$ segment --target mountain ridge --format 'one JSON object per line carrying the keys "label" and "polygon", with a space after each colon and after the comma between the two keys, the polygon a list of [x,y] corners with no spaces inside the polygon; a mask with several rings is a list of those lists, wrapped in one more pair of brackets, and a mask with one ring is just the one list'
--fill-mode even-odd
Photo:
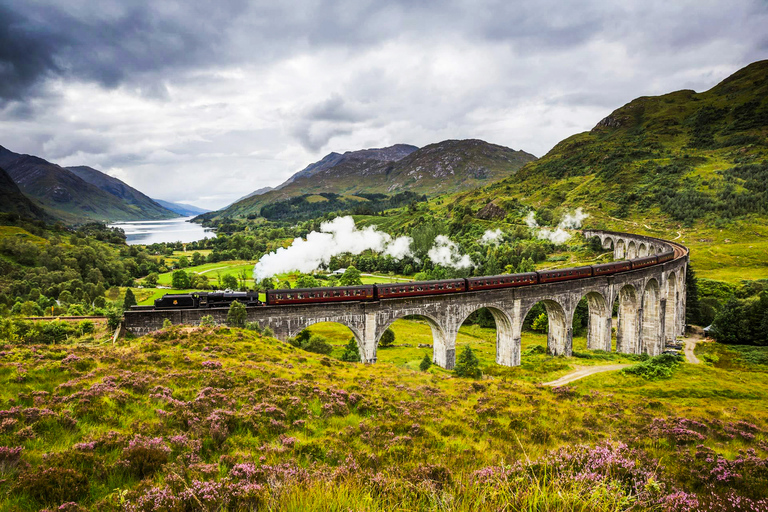
{"label": "mountain ridge", "polygon": [[515,172],[525,163],[534,159],[534,155],[475,139],[462,140],[447,140],[420,148],[404,144],[400,144],[388,147],[329,154],[295,174],[281,186],[264,194],[243,199],[224,209],[207,214],[202,218],[209,219],[220,217],[240,217],[258,214],[264,205],[307,194],[331,193],[353,196],[357,193],[380,193],[391,194],[404,191],[434,195],[472,188]]}

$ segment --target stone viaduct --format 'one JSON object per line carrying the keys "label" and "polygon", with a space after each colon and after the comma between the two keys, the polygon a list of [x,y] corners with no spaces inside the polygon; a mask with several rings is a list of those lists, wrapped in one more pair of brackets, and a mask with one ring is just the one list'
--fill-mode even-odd
{"label": "stone viaduct", "polygon": [[[605,231],[584,230],[585,238],[598,237],[604,248],[613,250],[615,259],[630,259],[674,249],[676,258],[668,262],[641,269],[611,275],[544,284],[484,291],[360,302],[255,307],[247,308],[248,320],[272,329],[277,338],[284,340],[315,323],[334,322],[347,326],[354,334],[360,348],[362,362],[375,363],[379,338],[395,320],[405,317],[416,317],[430,324],[433,336],[433,361],[448,370],[454,367],[457,335],[460,327],[470,314],[481,308],[488,308],[495,319],[497,333],[496,363],[513,367],[521,364],[521,330],[526,315],[535,304],[542,302],[548,314],[548,354],[568,356],[572,354],[572,325],[575,308],[582,298],[586,298],[589,308],[587,336],[588,348],[611,351],[612,314],[614,301],[618,301],[618,322],[616,326],[617,352],[658,355],[666,343],[683,334],[685,323],[685,273],[688,262],[688,250],[679,244],[649,237]],[[212,315],[217,322],[225,323],[228,308],[154,311],[150,308],[137,308],[125,313],[126,328],[134,334],[141,335],[161,328],[166,317],[174,324],[197,325],[203,315]]]}

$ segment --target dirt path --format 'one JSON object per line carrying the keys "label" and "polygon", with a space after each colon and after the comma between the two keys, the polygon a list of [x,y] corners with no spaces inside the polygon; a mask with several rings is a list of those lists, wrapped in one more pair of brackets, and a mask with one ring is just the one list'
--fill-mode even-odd
{"label": "dirt path", "polygon": [[694,351],[696,345],[702,338],[702,333],[694,332],[688,337],[684,339],[684,353],[687,361],[692,364],[700,364],[701,362],[695,355]]}
{"label": "dirt path", "polygon": [[573,372],[566,375],[554,381],[545,383],[542,385],[555,387],[564,385],[593,374],[609,371],[619,370],[632,365],[628,364],[614,364],[612,365],[604,365],[598,366],[582,367]]}

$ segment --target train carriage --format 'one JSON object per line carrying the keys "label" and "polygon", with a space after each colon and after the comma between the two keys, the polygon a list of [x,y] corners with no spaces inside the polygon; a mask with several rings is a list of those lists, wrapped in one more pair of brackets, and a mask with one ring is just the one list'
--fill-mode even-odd
{"label": "train carriage", "polygon": [[630,262],[626,260],[620,261],[600,264],[592,265],[593,273],[594,276],[608,275],[620,272],[628,271],[632,269]]}
{"label": "train carriage", "polygon": [[298,289],[280,289],[267,291],[267,305],[294,304],[325,302],[358,301],[367,301],[374,300],[375,296],[374,285],[364,285],[362,286],[336,287],[325,287]]}
{"label": "train carriage", "polygon": [[522,286],[537,284],[539,275],[535,272],[528,272],[530,273],[512,274],[492,276],[473,277],[467,279],[467,290],[471,291],[511,287]]}
{"label": "train carriage", "polygon": [[668,251],[657,255],[658,263],[662,263],[670,261],[674,259],[674,251]]}
{"label": "train carriage", "polygon": [[568,268],[548,270],[538,271],[539,279],[538,283],[545,283],[571,280],[589,277],[593,275],[591,266]]}
{"label": "train carriage", "polygon": [[426,281],[417,282],[382,284],[376,285],[377,293],[377,298],[382,299],[401,297],[417,296],[460,292],[464,292],[467,288],[465,279],[452,279],[448,280]]}
{"label": "train carriage", "polygon": [[633,270],[648,267],[657,264],[658,260],[657,256],[650,256],[639,258],[637,258],[630,260],[631,265]]}

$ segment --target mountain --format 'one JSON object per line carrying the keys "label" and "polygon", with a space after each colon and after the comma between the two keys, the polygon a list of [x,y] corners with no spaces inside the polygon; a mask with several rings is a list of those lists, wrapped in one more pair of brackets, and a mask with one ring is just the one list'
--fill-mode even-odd
{"label": "mountain", "polygon": [[17,185],[4,169],[0,168],[0,205],[2,205],[2,213],[11,213],[26,218],[44,220],[48,217],[43,210],[23,194]]}
{"label": "mountain", "polygon": [[150,198],[141,192],[118,179],[102,172],[87,166],[66,167],[67,169],[85,181],[96,186],[102,190],[111,194],[129,205],[139,208],[145,216],[144,219],[156,219],[171,218],[179,215],[172,215],[177,212],[172,209],[160,204],[155,200]]}
{"label": "mountain", "polygon": [[92,169],[86,171],[81,167],[79,172],[100,185],[90,183],[72,171],[35,156],[18,154],[0,146],[0,167],[4,168],[23,194],[45,210],[51,217],[69,223],[81,223],[90,221],[149,220],[177,217],[177,215],[161,207],[139,192],[119,181]]}
{"label": "mountain", "polygon": [[522,199],[534,206],[563,207],[585,206],[601,216],[647,223],[649,218],[690,227],[697,224],[716,225],[752,215],[768,216],[768,59],[743,68],[711,89],[701,93],[683,90],[659,96],[640,97],[617,109],[598,123],[592,130],[571,136],[559,143],[541,159],[530,163],[513,176],[464,198],[467,203],[480,204],[506,196]]}
{"label": "mountain", "polygon": [[272,187],[263,187],[261,188],[256,190],[250,193],[245,196],[241,197],[229,205],[230,206],[245,199],[255,196],[263,194],[270,191],[275,189]]}
{"label": "mountain", "polygon": [[195,206],[183,203],[177,203],[156,199],[152,199],[163,207],[185,217],[198,215],[209,212],[210,210],[203,209]]}
{"label": "mountain", "polygon": [[342,154],[332,153],[299,172],[275,190],[237,202],[223,210],[205,215],[206,220],[218,217],[241,217],[259,213],[264,205],[307,194],[331,193],[350,196],[361,193],[376,193],[393,194],[406,191],[421,194],[436,195],[474,188],[503,178],[515,172],[526,163],[536,159],[533,155],[478,140],[448,140],[419,149],[414,146],[400,144],[386,148],[361,150]]}

